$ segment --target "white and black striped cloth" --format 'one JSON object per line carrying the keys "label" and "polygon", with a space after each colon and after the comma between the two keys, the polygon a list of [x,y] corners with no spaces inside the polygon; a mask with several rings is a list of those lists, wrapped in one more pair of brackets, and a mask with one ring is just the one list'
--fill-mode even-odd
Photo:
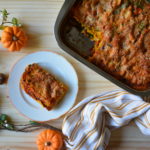
{"label": "white and black striped cloth", "polygon": [[86,98],[83,100],[71,110],[67,114],[63,122],[63,127],[62,125],[63,132],[68,138],[66,144],[68,150],[105,150],[109,142],[109,139],[111,134],[111,130],[128,124],[132,119],[144,135],[150,135],[150,104],[146,102],[140,97],[134,95],[122,90],[116,90],[114,91],[108,92],[93,96]]}

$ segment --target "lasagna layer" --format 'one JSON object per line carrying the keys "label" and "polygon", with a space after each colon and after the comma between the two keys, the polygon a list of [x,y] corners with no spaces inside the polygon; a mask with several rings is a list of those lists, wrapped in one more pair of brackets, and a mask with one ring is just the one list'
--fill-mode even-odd
{"label": "lasagna layer", "polygon": [[83,1],[78,1],[72,9],[72,14],[75,19],[84,27],[83,33],[86,35],[91,34],[90,38],[95,42],[94,46],[92,50],[92,56],[88,58],[88,60],[125,83],[131,87],[137,90],[146,90],[150,88],[150,10],[150,4],[149,0],[81,0]]}

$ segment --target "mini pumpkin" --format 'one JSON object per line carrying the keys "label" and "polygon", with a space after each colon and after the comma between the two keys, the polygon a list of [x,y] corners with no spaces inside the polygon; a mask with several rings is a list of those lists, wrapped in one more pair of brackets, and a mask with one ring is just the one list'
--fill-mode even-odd
{"label": "mini pumpkin", "polygon": [[27,39],[27,37],[25,33],[21,28],[16,26],[11,26],[13,27],[7,27],[3,30],[2,34],[1,41],[4,47],[8,49],[10,51],[20,51],[21,48],[25,46]]}
{"label": "mini pumpkin", "polygon": [[61,133],[57,131],[49,129],[42,131],[39,135],[36,142],[38,146],[38,150],[61,150],[63,146],[63,137]]}

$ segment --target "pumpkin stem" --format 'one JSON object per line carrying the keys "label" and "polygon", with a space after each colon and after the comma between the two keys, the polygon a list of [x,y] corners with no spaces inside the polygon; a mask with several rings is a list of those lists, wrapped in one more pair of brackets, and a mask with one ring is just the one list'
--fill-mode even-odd
{"label": "pumpkin stem", "polygon": [[19,39],[14,35],[13,34],[12,39],[13,41],[17,41]]}
{"label": "pumpkin stem", "polygon": [[45,142],[45,146],[51,146],[51,142],[47,141],[49,142]]}

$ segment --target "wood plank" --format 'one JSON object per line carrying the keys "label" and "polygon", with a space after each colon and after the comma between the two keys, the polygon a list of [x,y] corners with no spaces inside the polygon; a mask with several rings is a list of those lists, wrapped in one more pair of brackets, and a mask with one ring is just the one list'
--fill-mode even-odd
{"label": "wood plank", "polygon": [[[11,13],[10,18],[14,16],[20,19],[21,23],[24,25],[24,29],[28,35],[29,40],[27,45],[21,52],[17,52],[11,53],[7,51],[0,45],[0,72],[9,73],[14,64],[21,58],[30,53],[39,51],[44,50],[51,50],[59,53],[69,60],[76,70],[78,74],[79,80],[79,92],[77,98],[77,102],[88,96],[106,91],[112,90],[118,88],[117,86],[111,83],[93,71],[76,60],[59,48],[55,39],[54,32],[54,26],[56,18],[64,0],[38,0],[34,1],[28,0],[20,0],[22,1],[14,0],[0,0],[0,9],[6,8]],[[140,131],[134,126],[129,126],[117,130],[112,133],[111,141],[108,150],[132,150],[136,149],[148,150],[150,146],[150,139],[140,133]],[[0,150],[26,150],[28,149],[33,150],[37,149],[35,142],[36,138],[40,131],[32,133],[19,133],[4,131],[0,131]],[[14,108],[9,99],[7,84],[0,86],[0,113],[5,113],[11,116],[15,123],[23,124],[28,122],[28,119],[18,113],[18,111]],[[63,117],[58,120],[50,121],[49,123],[59,128],[61,128]]]}

